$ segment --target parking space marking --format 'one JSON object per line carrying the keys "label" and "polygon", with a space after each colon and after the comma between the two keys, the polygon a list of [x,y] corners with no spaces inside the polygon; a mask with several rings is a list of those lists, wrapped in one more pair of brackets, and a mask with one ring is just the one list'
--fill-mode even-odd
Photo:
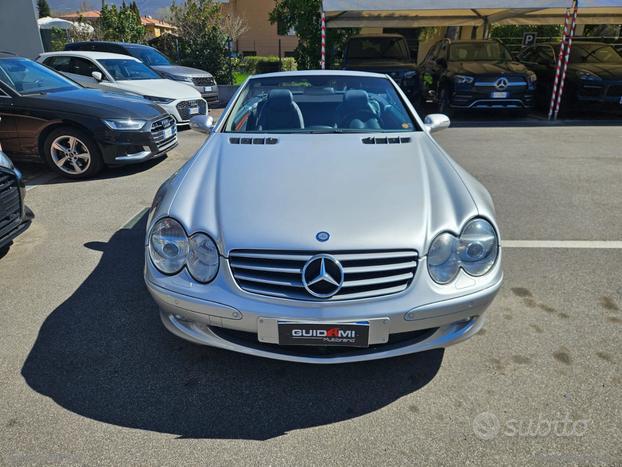
{"label": "parking space marking", "polygon": [[148,212],[149,208],[145,207],[146,208],[143,208],[137,213],[128,220],[121,228],[124,229],[132,229],[140,220],[145,213]]}
{"label": "parking space marking", "polygon": [[552,248],[565,249],[622,249],[622,241],[551,241],[529,240],[506,240],[502,242],[502,247],[507,248],[544,248],[548,249]]}
{"label": "parking space marking", "polygon": [[28,191],[39,186],[47,183],[57,178],[57,174],[50,172],[45,172],[40,175],[34,177],[26,182],[26,190]]}

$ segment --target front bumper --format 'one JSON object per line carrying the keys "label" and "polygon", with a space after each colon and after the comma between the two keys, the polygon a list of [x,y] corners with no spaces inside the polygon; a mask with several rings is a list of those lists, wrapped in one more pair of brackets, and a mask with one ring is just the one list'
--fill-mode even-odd
{"label": "front bumper", "polygon": [[[467,277],[462,271],[456,281],[448,286],[438,286],[429,278],[425,258],[421,258],[415,277],[409,288],[400,293],[367,299],[332,302],[307,302],[263,296],[243,291],[236,284],[225,258],[221,258],[221,269],[212,283],[205,285],[194,283],[185,270],[175,276],[164,276],[155,269],[147,256],[145,274],[147,287],[160,309],[162,322],[171,332],[189,341],[258,356],[307,363],[340,363],[362,361],[392,357],[451,345],[471,337],[480,329],[483,323],[483,315],[502,285],[501,254],[491,272],[480,278]],[[327,352],[319,352],[317,347],[287,347],[258,341],[258,333],[262,320],[308,321],[329,323],[368,320],[383,320],[388,328],[389,342],[358,349],[342,347],[334,348],[321,347]]]}
{"label": "front bumper", "polygon": [[161,141],[156,141],[154,133],[148,130],[132,131],[119,131],[107,129],[103,133],[98,141],[104,161],[108,165],[125,165],[139,163],[165,155],[169,151],[175,148],[178,144],[176,128],[173,123],[173,134],[169,137]]}
{"label": "front bumper", "polygon": [[450,100],[450,107],[458,109],[532,109],[535,105],[535,91],[526,88],[526,86],[517,90],[507,89],[502,92],[508,93],[505,98],[493,97],[497,91],[495,88],[473,86],[467,89],[458,87],[451,93]]}
{"label": "front bumper", "polygon": [[18,236],[25,232],[30,226],[35,216],[33,212],[26,206],[24,206],[24,213],[22,217],[18,223],[8,231],[3,231],[0,237],[0,249],[4,247],[10,243],[14,239]]}

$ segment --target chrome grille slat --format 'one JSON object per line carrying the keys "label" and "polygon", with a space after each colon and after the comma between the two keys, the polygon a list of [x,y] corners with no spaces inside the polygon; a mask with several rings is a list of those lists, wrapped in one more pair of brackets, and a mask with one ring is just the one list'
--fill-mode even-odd
{"label": "chrome grille slat", "polygon": [[367,285],[371,285],[384,284],[402,281],[409,280],[413,278],[413,273],[409,272],[409,273],[387,276],[376,278],[356,280],[344,281],[343,288],[364,286]]}
{"label": "chrome grille slat", "polygon": [[[418,253],[413,250],[359,251],[314,251],[234,250],[229,253],[229,265],[236,283],[246,292],[287,299],[316,301],[321,300],[330,301],[368,298],[401,292],[407,288],[413,280],[418,262]],[[335,295],[328,298],[318,298],[309,293],[302,283],[302,272],[306,262],[320,253],[330,255],[339,261],[343,268],[343,286]]]}

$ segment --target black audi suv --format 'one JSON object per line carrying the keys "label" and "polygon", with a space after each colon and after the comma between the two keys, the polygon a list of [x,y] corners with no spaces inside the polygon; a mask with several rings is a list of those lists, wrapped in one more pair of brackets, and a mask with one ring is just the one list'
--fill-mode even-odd
{"label": "black audi suv", "polygon": [[[612,45],[598,42],[576,42],[572,44],[561,103],[561,111],[568,111],[579,108],[593,108],[591,109],[622,111],[622,56]],[[519,55],[519,60],[537,75],[539,91],[539,104],[544,107],[548,106],[552,91],[560,43],[541,43],[523,50]]]}
{"label": "black audi suv", "polygon": [[508,109],[524,111],[535,106],[536,75],[519,62],[514,61],[509,51],[499,40],[463,40],[455,41],[443,39],[432,46],[419,68],[421,91],[423,99],[437,103],[441,113],[449,114],[455,109]]}
{"label": "black audi suv", "polygon": [[380,73],[389,75],[402,89],[411,101],[415,103],[419,101],[419,85],[416,61],[411,57],[411,53],[406,40],[401,34],[366,34],[353,36],[348,39],[345,45],[342,65],[345,70],[354,70]]}
{"label": "black audi suv", "polygon": [[21,57],[0,53],[0,141],[6,153],[13,158],[27,158],[46,162],[54,170],[68,178],[85,178],[95,175],[106,165],[120,165],[140,162],[163,155],[177,145],[176,120],[157,105],[139,97],[85,88],[38,63]]}
{"label": "black audi suv", "polygon": [[12,162],[2,151],[2,147],[0,145],[0,257],[2,257],[10,245],[13,239],[22,233],[29,227],[34,216],[32,212],[24,203],[25,189],[21,173],[14,166]]}

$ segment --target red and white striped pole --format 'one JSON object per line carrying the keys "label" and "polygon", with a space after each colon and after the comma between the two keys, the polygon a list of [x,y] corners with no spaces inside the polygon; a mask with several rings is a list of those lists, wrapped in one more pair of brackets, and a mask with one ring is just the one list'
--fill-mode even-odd
{"label": "red and white striped pole", "polygon": [[572,46],[572,42],[574,35],[576,27],[577,9],[577,4],[576,0],[575,0],[574,4],[573,13],[570,29],[565,52],[565,58],[561,75],[557,100],[553,117],[554,121],[558,115],[563,92],[567,69],[568,64],[570,59],[570,54]]}
{"label": "red and white striped pole", "polygon": [[564,52],[566,43],[566,39],[569,32],[570,9],[568,8],[565,13],[564,29],[556,66],[554,81],[549,108],[548,117],[549,121],[551,119],[555,108],[555,104],[556,100],[562,65],[564,58]]}
{"label": "red and white striped pole", "polygon": [[326,59],[326,16],[323,10],[321,13],[321,54],[320,67],[323,71],[325,69]]}

